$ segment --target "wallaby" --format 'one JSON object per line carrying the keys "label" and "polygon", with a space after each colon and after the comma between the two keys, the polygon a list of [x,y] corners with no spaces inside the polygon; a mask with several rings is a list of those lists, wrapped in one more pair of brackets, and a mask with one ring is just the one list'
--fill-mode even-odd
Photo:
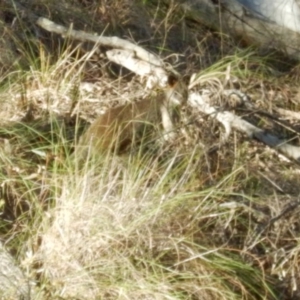
{"label": "wallaby", "polygon": [[187,86],[173,75],[169,75],[167,85],[162,92],[152,99],[145,99],[116,107],[108,109],[104,114],[99,116],[91,125],[79,140],[79,151],[81,159],[83,151],[86,153],[90,148],[92,155],[101,152],[99,151],[111,150],[115,151],[119,154],[127,150],[128,146],[135,145],[139,142],[146,140],[151,136],[153,137],[153,130],[157,130],[162,124],[163,130],[163,136],[167,139],[174,138],[174,129],[173,122],[176,116],[176,107],[187,102],[188,91]]}

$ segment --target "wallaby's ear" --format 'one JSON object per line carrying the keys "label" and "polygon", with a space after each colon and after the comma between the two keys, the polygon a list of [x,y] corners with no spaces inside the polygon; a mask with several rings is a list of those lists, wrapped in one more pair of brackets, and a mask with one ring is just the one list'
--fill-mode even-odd
{"label": "wallaby's ear", "polygon": [[168,84],[170,87],[174,87],[178,81],[178,79],[175,75],[171,74],[168,76]]}

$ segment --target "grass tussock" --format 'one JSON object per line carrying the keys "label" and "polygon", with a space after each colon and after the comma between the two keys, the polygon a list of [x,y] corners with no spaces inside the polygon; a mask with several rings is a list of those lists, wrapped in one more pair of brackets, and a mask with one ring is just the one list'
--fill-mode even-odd
{"label": "grass tussock", "polygon": [[[225,255],[229,250],[225,244],[213,245],[211,237],[213,219],[227,215],[220,208],[220,198],[230,197],[230,192],[216,189],[210,189],[192,192],[186,187],[193,183],[196,170],[190,160],[185,160],[179,165],[175,164],[177,158],[176,154],[163,164],[148,158],[132,161],[128,158],[106,158],[99,169],[92,168],[79,171],[74,175],[62,176],[59,185],[61,189],[55,207],[48,211],[49,226],[40,228],[41,242],[39,249],[32,259],[41,261],[43,273],[43,279],[52,298],[59,295],[67,299],[75,297],[82,299],[94,299],[98,298],[113,299],[237,299],[243,296],[254,300],[254,294],[268,293],[268,287],[263,282],[263,274],[248,266],[245,270],[245,266],[238,258],[238,252],[229,257]],[[231,279],[232,272],[245,273],[244,278]],[[247,284],[258,285],[251,296],[248,290]]]}

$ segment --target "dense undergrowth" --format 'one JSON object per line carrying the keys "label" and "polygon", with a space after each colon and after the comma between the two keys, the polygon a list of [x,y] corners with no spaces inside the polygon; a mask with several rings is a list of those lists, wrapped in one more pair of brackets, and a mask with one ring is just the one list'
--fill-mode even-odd
{"label": "dense undergrowth", "polygon": [[[0,237],[31,282],[32,299],[273,299],[298,299],[299,279],[299,207],[299,167],[274,151],[237,133],[233,134],[224,146],[212,148],[221,141],[222,129],[216,121],[200,115],[188,107],[182,110],[182,122],[176,143],[162,146],[157,152],[137,152],[121,156],[106,153],[96,161],[89,160],[79,165],[73,152],[82,131],[103,109],[139,97],[144,91],[139,79],[127,74],[120,76],[119,69],[102,59],[96,69],[89,61],[90,53],[84,54],[76,45],[65,42],[59,53],[49,51],[49,44],[60,44],[53,35],[49,41],[30,41],[33,51],[24,50],[20,65],[15,69],[3,68],[0,93],[1,105],[0,155],[1,167]],[[79,26],[93,14],[93,20],[108,18],[108,31],[139,40],[141,33],[137,30],[141,15],[145,16],[141,32],[146,32],[153,49],[158,49],[164,57],[173,52],[181,51],[178,68],[188,73],[195,72],[202,76],[202,85],[198,89],[208,90],[215,95],[216,104],[224,108],[220,91],[224,88],[238,88],[249,94],[257,108],[271,112],[274,107],[297,111],[299,107],[296,67],[289,75],[280,74],[275,65],[256,55],[252,50],[238,49],[229,38],[220,37],[204,28],[189,28],[183,42],[182,28],[185,16],[177,15],[176,6],[167,7],[147,1],[140,3],[116,0],[109,3],[105,1],[72,1],[74,9],[80,16]],[[35,14],[43,13],[46,6],[42,1],[31,1]],[[297,133],[300,121],[288,120]],[[274,129],[268,120],[261,119],[261,123],[268,129]],[[135,5],[142,9],[138,21],[133,17],[137,14]],[[288,133],[281,126],[277,133],[282,134]],[[54,7],[56,2],[48,1],[48,8]],[[117,22],[116,15],[119,11],[123,13]],[[245,117],[253,116],[247,111]],[[152,29],[157,35],[150,35]]]}

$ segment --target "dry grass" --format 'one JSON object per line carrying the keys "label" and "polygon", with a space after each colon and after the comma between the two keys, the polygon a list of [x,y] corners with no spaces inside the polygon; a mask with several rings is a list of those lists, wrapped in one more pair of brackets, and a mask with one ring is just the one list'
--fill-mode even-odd
{"label": "dry grass", "polygon": [[[53,186],[59,186],[55,207],[47,212],[38,230],[41,241],[39,248],[30,259],[31,265],[38,260],[40,269],[34,271],[41,274],[41,281],[45,285],[48,296],[52,299],[59,296],[65,299],[160,299],[236,299],[244,298],[254,299],[257,294],[269,294],[262,270],[256,270],[249,265],[245,266],[238,254],[239,250],[231,251],[224,241],[214,244],[212,237],[220,224],[219,218],[227,221],[231,211],[220,209],[220,203],[231,196],[231,191],[223,188],[221,182],[220,187],[193,191],[196,183],[195,176],[198,172],[198,167],[193,163],[194,159],[201,160],[199,153],[189,153],[189,160],[174,153],[163,162],[147,158],[105,158],[100,168],[92,167],[67,175],[55,176]],[[232,278],[232,272],[245,273],[239,278]],[[255,289],[250,292],[248,285]]]}
{"label": "dry grass", "polygon": [[[156,154],[140,152],[123,156],[105,155],[96,162],[90,159],[81,167],[71,155],[83,123],[90,122],[104,109],[145,95],[145,91],[138,79],[130,76],[119,76],[118,70],[101,59],[98,69],[102,78],[96,77],[90,59],[95,49],[83,55],[79,47],[66,44],[55,63],[45,47],[36,47],[38,59],[32,61],[32,52],[26,59],[31,62],[31,69],[6,73],[2,79],[0,111],[1,211],[1,236],[32,283],[32,299],[290,299],[298,297],[299,274],[299,223],[298,219],[299,171],[297,165],[284,159],[275,152],[236,133],[218,151],[207,151],[221,140],[222,129],[214,120],[196,114],[188,108],[182,112],[183,121],[176,144],[162,146]],[[274,76],[274,69],[250,51],[232,51],[232,45],[228,43],[221,48],[229,50],[226,57],[200,73],[200,88],[208,90],[217,105],[227,107],[221,91],[226,88],[238,88],[248,93],[257,108],[271,112],[275,106],[293,110],[299,106],[296,68],[290,77]],[[171,6],[169,11],[145,14],[152,20],[155,36],[152,42],[166,55],[184,19],[176,18],[176,7]],[[198,69],[197,64],[206,65],[222,55],[211,52],[209,46],[220,37],[207,32],[198,40],[192,29],[186,41],[197,40],[192,49],[185,49],[187,69]],[[112,23],[116,29],[133,35],[138,31],[128,9],[132,3],[113,1],[109,7],[103,2],[96,10],[96,1],[81,1],[96,15],[106,16],[113,20],[119,9],[126,7],[119,24]],[[290,131],[261,118],[236,110],[241,114],[281,134],[290,134]],[[299,120],[286,120],[297,129]],[[110,14],[105,14],[105,9],[110,9]]]}

